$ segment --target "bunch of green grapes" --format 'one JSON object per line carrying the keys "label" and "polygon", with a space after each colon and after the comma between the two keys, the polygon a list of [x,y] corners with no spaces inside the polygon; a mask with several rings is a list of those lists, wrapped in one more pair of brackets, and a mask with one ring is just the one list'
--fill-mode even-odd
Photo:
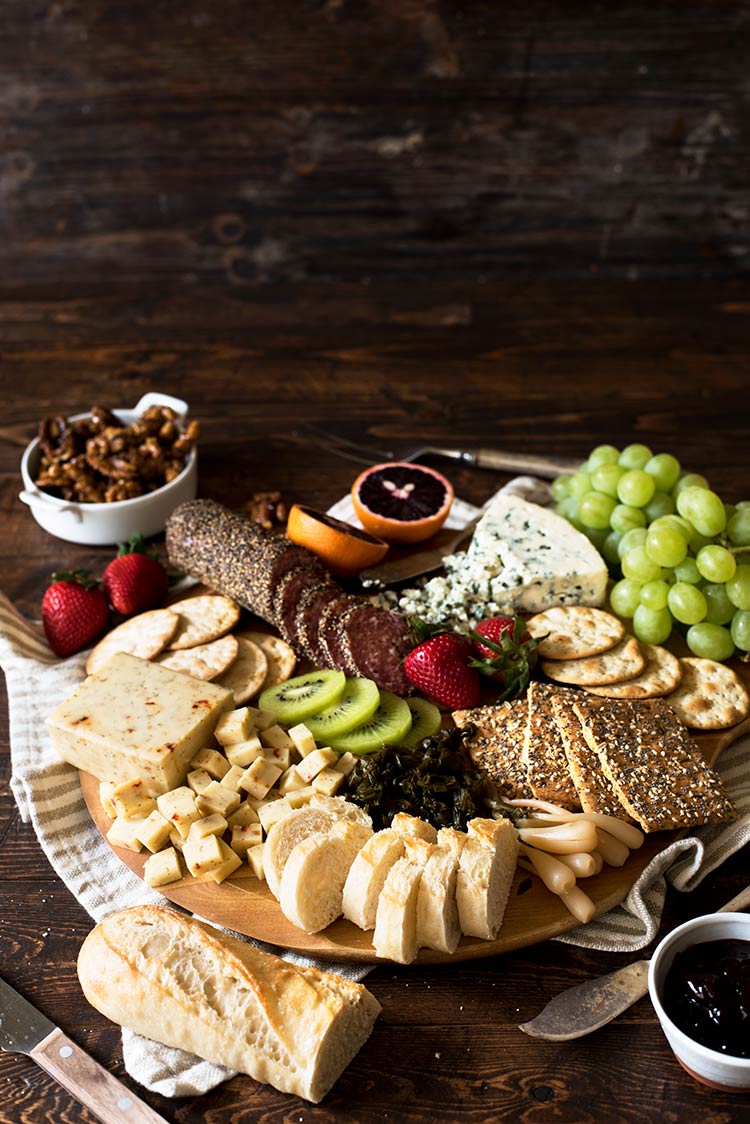
{"label": "bunch of green grapes", "polygon": [[575,474],[558,477],[551,485],[557,511],[588,536],[606,560],[616,581],[610,592],[610,607],[619,616],[632,619],[633,634],[643,641],[661,645],[676,626],[685,633],[688,646],[696,656],[724,661],[738,651],[750,652],[750,501],[726,505],[701,475],[684,472],[678,460],[668,452],[655,454],[644,444],[631,444],[621,451],[611,445],[598,445]]}

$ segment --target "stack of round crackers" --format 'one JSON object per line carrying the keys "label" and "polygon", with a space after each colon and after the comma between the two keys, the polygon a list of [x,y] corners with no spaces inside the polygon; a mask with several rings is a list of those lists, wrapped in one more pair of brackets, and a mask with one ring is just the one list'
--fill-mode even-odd
{"label": "stack of round crackers", "polygon": [[664,697],[687,727],[704,730],[721,729],[735,725],[750,713],[750,698],[742,682],[729,666],[715,661],[690,657],[678,658],[664,647],[643,642],[628,634],[622,620],[605,610],[584,606],[552,607],[530,618],[526,626],[533,637],[544,637],[538,647],[541,671],[554,682],[581,687],[593,694],[609,698],[634,700]]}
{"label": "stack of round crackers", "polygon": [[263,632],[237,630],[241,608],[229,598],[214,594],[199,594],[176,602],[164,608],[154,609],[130,618],[105,635],[91,651],[86,664],[87,675],[97,673],[116,652],[125,652],[203,680],[212,681],[233,692],[236,705],[242,705],[266,688],[289,678],[294,671],[296,659],[293,649],[282,638]]}

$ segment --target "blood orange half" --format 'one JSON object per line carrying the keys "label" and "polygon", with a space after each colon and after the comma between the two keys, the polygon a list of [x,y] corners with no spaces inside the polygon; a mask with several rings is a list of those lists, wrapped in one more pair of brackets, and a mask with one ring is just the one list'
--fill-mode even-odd
{"label": "blood orange half", "polygon": [[390,543],[415,543],[427,539],[443,525],[455,496],[450,482],[440,473],[425,466],[407,462],[390,462],[369,467],[356,478],[351,490],[352,501],[356,513],[366,530]]}
{"label": "blood orange half", "polygon": [[383,558],[389,548],[387,542],[327,514],[304,505],[294,504],[289,512],[286,535],[290,540],[311,550],[325,562],[329,570],[340,577],[352,577],[367,567],[375,565]]}

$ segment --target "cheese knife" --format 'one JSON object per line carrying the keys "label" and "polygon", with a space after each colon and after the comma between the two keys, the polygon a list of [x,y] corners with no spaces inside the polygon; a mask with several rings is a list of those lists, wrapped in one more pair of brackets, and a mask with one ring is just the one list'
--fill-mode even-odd
{"label": "cheese knife", "polygon": [[[550,1001],[534,1019],[519,1026],[520,1030],[532,1037],[552,1041],[565,1041],[582,1037],[604,1026],[626,1010],[647,993],[649,961],[646,957],[606,975],[565,990]],[[750,887],[747,887],[716,912],[735,912],[750,906]]]}
{"label": "cheese knife", "polygon": [[400,552],[392,546],[386,561],[362,571],[358,576],[361,583],[366,587],[372,589],[379,589],[389,584],[396,584],[439,569],[447,555],[452,554],[465,538],[471,535],[481,516],[481,511],[460,530],[444,528],[432,537],[430,547],[412,554]]}
{"label": "cheese knife", "polygon": [[27,1054],[104,1124],[168,1124],[164,1119],[64,1034],[62,1030],[45,1017],[0,977],[0,1049],[6,1052]]}

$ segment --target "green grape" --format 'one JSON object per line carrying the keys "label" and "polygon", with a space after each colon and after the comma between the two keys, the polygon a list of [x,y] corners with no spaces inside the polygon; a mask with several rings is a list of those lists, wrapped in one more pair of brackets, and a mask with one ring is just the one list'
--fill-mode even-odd
{"label": "green grape", "polygon": [[592,470],[602,465],[609,464],[617,464],[620,453],[614,445],[603,444],[594,448],[589,455],[588,460],[588,467]]}
{"label": "green grape", "polygon": [[733,617],[730,629],[730,634],[733,641],[737,648],[744,652],[750,651],[750,612],[746,611],[738,610]]}
{"label": "green grape", "polygon": [[621,560],[626,554],[637,546],[644,546],[646,541],[647,533],[645,527],[637,527],[630,529],[623,533],[618,546],[618,553]]}
{"label": "green grape", "polygon": [[620,478],[624,475],[626,470],[620,466],[615,464],[602,464],[593,469],[591,475],[592,485],[596,491],[613,497],[617,497],[617,486]]}
{"label": "green grape", "polygon": [[668,609],[654,610],[648,608],[640,604],[633,615],[633,630],[637,638],[645,643],[662,644],[668,639],[672,629],[672,618]]}
{"label": "green grape", "polygon": [[578,518],[584,527],[599,530],[610,529],[610,517],[617,503],[613,497],[591,490],[580,498],[578,506]]}
{"label": "green grape", "polygon": [[680,477],[675,485],[672,494],[676,501],[681,492],[690,487],[694,487],[709,488],[708,480],[700,474],[692,473],[684,473]]}
{"label": "green grape", "polygon": [[686,638],[688,646],[693,654],[698,657],[719,661],[728,660],[734,654],[734,642],[728,629],[719,625],[704,621],[694,625],[688,629]]}
{"label": "green grape", "polygon": [[578,500],[572,496],[568,496],[557,502],[555,510],[559,514],[571,522],[577,522]]}
{"label": "green grape", "polygon": [[712,537],[717,535],[724,529],[726,520],[723,503],[718,495],[706,488],[690,487],[680,492],[677,497],[676,504],[678,513],[689,521],[700,535]]}
{"label": "green grape", "polygon": [[652,459],[652,452],[646,445],[642,444],[634,443],[623,449],[619,456],[619,464],[623,466],[627,469],[642,469]]}
{"label": "green grape", "polygon": [[657,612],[667,607],[669,588],[669,584],[663,578],[643,584],[640,595],[640,603],[647,608]]}
{"label": "green grape", "polygon": [[729,520],[727,524],[727,534],[733,545],[738,546],[746,546],[750,545],[750,507],[745,507],[738,503],[737,508],[734,514]]}
{"label": "green grape", "polygon": [[657,490],[652,498],[644,509],[647,521],[649,524],[657,519],[674,513],[675,508],[673,498],[666,492]]}
{"label": "green grape", "polygon": [[619,565],[620,558],[618,549],[620,541],[622,537],[618,532],[612,531],[605,538],[601,548],[601,552],[604,558],[610,566],[615,566]]}
{"label": "green grape", "polygon": [[669,610],[674,618],[682,624],[693,625],[705,619],[708,607],[706,600],[701,590],[696,586],[681,582],[677,582],[669,588],[667,602]]}
{"label": "green grape", "polygon": [[552,497],[558,502],[570,496],[570,487],[571,475],[561,475],[554,479],[551,485]]}
{"label": "green grape", "polygon": [[735,505],[725,502],[724,505],[726,525],[736,512],[736,508]]}
{"label": "green grape", "polygon": [[687,545],[681,532],[672,526],[665,525],[651,526],[648,530],[645,546],[646,552],[651,560],[660,566],[671,568],[680,564],[685,558],[687,554]]}
{"label": "green grape", "polygon": [[688,542],[689,550],[695,555],[705,546],[712,544],[714,541],[714,537],[702,535],[697,531],[694,532]]}
{"label": "green grape", "polygon": [[583,526],[583,532],[599,553],[601,553],[603,545],[609,533],[609,528],[595,528]]}
{"label": "green grape", "polygon": [[621,559],[621,566],[624,577],[643,583],[657,580],[662,577],[662,568],[648,557],[645,546],[636,546],[628,551]]}
{"label": "green grape", "polygon": [[610,606],[617,615],[627,618],[632,617],[639,605],[642,586],[641,583],[628,579],[623,579],[613,585],[610,591]]}
{"label": "green grape", "polygon": [[591,476],[588,472],[580,471],[571,476],[569,482],[569,494],[579,500],[588,492],[592,490]]}
{"label": "green grape", "polygon": [[645,471],[654,477],[657,489],[670,492],[679,479],[681,468],[679,461],[669,453],[662,453],[654,456],[643,466]]}
{"label": "green grape", "polygon": [[644,513],[641,509],[624,504],[618,504],[614,509],[610,517],[610,525],[613,530],[624,535],[633,528],[645,528],[646,518]]}
{"label": "green grape", "polygon": [[750,509],[750,500],[742,500],[744,501],[739,501],[734,505],[737,510],[743,510]]}
{"label": "green grape", "polygon": [[653,497],[655,490],[655,483],[653,478],[641,469],[635,467],[625,472],[618,482],[617,489],[617,495],[622,503],[638,508],[644,508]]}
{"label": "green grape", "polygon": [[736,562],[733,554],[724,547],[717,545],[706,545],[700,549],[696,557],[696,563],[701,576],[711,582],[725,583],[733,577],[736,569]]}
{"label": "green grape", "polygon": [[727,596],[732,605],[741,610],[746,611],[750,610],[750,565],[742,564],[737,567],[733,576],[726,584],[726,590]]}
{"label": "green grape", "polygon": [[701,579],[701,575],[698,569],[695,558],[688,556],[678,565],[674,567],[674,576],[677,581],[694,585],[699,583]]}
{"label": "green grape", "polygon": [[671,513],[659,517],[650,524],[649,529],[654,529],[662,527],[669,527],[678,530],[687,544],[695,532],[693,527],[687,520],[677,514]]}
{"label": "green grape", "polygon": [[729,598],[726,585],[720,583],[708,583],[703,586],[702,591],[707,603],[706,621],[721,625],[729,623],[735,612],[735,607]]}

